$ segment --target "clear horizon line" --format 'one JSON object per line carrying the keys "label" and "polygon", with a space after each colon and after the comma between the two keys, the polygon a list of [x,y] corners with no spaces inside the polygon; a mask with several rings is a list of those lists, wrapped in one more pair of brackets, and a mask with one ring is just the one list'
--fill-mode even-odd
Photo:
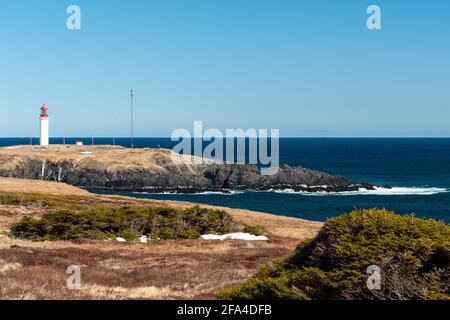
{"label": "clear horizon line", "polygon": [[[450,135],[446,136],[280,136],[279,139],[449,139]],[[58,136],[54,137],[50,137],[50,139],[112,139],[131,139],[131,136]],[[134,139],[171,139],[171,136],[135,136]],[[9,137],[0,137],[0,139],[40,139],[40,136],[32,136],[34,137],[26,136],[15,136]],[[198,139],[204,137],[198,137],[192,136],[191,139],[194,138]],[[223,138],[234,138],[224,136]],[[240,137],[233,137],[238,138]]]}

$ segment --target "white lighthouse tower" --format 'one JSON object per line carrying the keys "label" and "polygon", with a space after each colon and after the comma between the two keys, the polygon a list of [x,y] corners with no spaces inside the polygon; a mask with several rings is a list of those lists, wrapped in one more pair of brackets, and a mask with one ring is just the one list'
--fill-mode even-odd
{"label": "white lighthouse tower", "polygon": [[41,107],[40,122],[40,145],[43,146],[48,146],[49,144],[49,123],[48,108],[45,104]]}

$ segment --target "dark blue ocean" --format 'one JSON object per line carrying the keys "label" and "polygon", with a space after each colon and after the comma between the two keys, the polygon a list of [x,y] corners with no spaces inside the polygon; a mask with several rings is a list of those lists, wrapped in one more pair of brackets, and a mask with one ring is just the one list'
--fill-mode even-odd
{"label": "dark blue ocean", "polygon": [[[280,140],[280,162],[293,166],[300,166],[346,176],[357,181],[373,183],[379,185],[389,185],[396,187],[391,190],[381,190],[367,194],[362,193],[340,194],[308,194],[292,193],[248,192],[228,194],[199,194],[195,195],[167,194],[146,194],[126,193],[126,195],[143,198],[176,200],[198,202],[229,207],[241,208],[313,220],[323,220],[349,211],[355,208],[385,208],[401,213],[414,213],[418,216],[433,218],[450,222],[450,139],[413,138],[409,139],[375,138],[285,138]],[[171,148],[175,143],[166,138],[137,138],[133,141],[136,147],[156,147]],[[0,146],[30,143],[29,137],[20,139],[0,139]],[[94,144],[112,144],[112,138],[94,138]],[[129,147],[130,139],[115,139],[115,143]],[[62,139],[51,139],[51,143],[62,143]],[[93,139],[85,138],[83,143],[91,144]],[[74,143],[76,139],[66,139],[66,143]],[[39,142],[34,138],[34,143]]]}

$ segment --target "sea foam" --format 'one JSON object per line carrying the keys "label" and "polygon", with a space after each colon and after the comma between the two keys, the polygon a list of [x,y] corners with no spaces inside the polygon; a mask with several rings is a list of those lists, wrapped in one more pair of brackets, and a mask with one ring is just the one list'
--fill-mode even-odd
{"label": "sea foam", "polygon": [[330,195],[337,196],[369,195],[388,196],[402,195],[400,196],[411,195],[432,195],[442,193],[449,192],[449,190],[444,188],[440,188],[432,187],[428,188],[422,187],[394,187],[390,188],[378,187],[373,190],[369,190],[361,187],[358,191],[329,192],[321,191],[322,192],[317,192],[295,191],[291,189],[278,190],[274,190],[271,192],[281,193],[298,194],[312,196],[328,196]]}

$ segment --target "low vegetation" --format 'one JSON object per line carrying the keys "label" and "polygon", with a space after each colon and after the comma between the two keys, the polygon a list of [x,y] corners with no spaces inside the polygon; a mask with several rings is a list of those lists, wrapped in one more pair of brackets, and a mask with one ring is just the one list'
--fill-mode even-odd
{"label": "low vegetation", "polygon": [[263,227],[261,226],[257,226],[245,225],[243,229],[243,232],[258,236],[263,235],[265,231]]}
{"label": "low vegetation", "polygon": [[[71,299],[213,299],[217,291],[244,282],[257,272],[260,266],[277,257],[285,255],[292,249],[296,242],[316,232],[322,225],[286,218],[259,214],[237,209],[224,209],[227,213],[199,210],[186,203],[89,194],[57,194],[58,190],[51,190],[56,196],[44,192],[45,184],[35,191],[30,186],[29,191],[34,193],[10,192],[19,188],[6,188],[3,184],[4,189],[0,191],[0,299],[39,299]],[[182,226],[177,222],[171,229],[193,230],[203,225],[205,232],[243,231],[246,225],[263,225],[271,237],[271,241],[257,241],[250,244],[246,241],[202,241],[187,239],[163,241],[151,241],[148,245],[122,244],[116,242],[88,241],[29,242],[11,237],[11,226],[24,221],[24,217],[32,217],[34,222],[42,221],[44,215],[53,214],[54,221],[70,220],[57,226],[69,232],[60,232],[67,235],[78,225],[84,226],[81,230],[95,230],[87,225],[102,224],[97,228],[113,240],[116,235],[132,240],[142,234],[139,225],[143,220],[130,219],[132,223],[124,217],[118,226],[112,225],[110,230],[105,229],[108,222],[101,213],[97,221],[91,217],[80,218],[91,213],[108,212],[112,215],[129,211],[139,217],[151,212],[149,208],[158,209],[150,226],[152,231],[148,231],[151,237],[162,238],[160,234],[153,234],[163,229],[157,224],[173,215],[178,222],[183,214],[189,215]],[[42,224],[22,225],[25,238],[31,240],[50,238],[56,239],[53,221]],[[66,287],[67,277],[67,267],[74,264],[82,267],[82,290],[71,290]],[[283,233],[277,230],[299,230],[295,238],[273,235],[272,231]],[[191,218],[191,212],[182,209],[192,210],[195,217]],[[234,218],[230,223],[228,213]],[[92,239],[89,233],[85,237]],[[29,181],[17,182],[25,184]]]}
{"label": "low vegetation", "polygon": [[[335,299],[450,299],[450,226],[442,222],[420,219],[413,216],[400,216],[388,211],[387,210],[360,210],[328,220],[322,230],[315,239],[301,245],[290,258],[276,260],[262,268],[256,276],[240,287],[221,292],[218,296],[223,299],[312,299],[316,300]],[[377,265],[381,272],[381,285],[379,289],[370,290],[367,285],[368,278],[367,267]]]}
{"label": "low vegetation", "polygon": [[46,195],[38,193],[4,192],[0,192],[0,204],[5,205],[24,206],[41,207],[45,208],[64,207],[71,205],[75,206],[84,200],[88,199],[87,197],[79,196],[68,196]]}
{"label": "low vegetation", "polygon": [[97,207],[86,210],[64,210],[44,213],[40,219],[26,217],[11,226],[11,236],[35,241],[52,240],[95,239],[100,240],[122,237],[129,241],[133,241],[144,235],[152,239],[195,239],[206,233],[216,233],[221,234],[233,231],[237,227],[226,212],[219,210],[204,209],[197,206],[187,209],[178,209],[163,207],[109,207]]}
{"label": "low vegetation", "polygon": [[120,236],[128,241],[136,241],[142,236],[146,236],[150,239],[166,240],[171,239],[196,239],[207,233],[222,234],[230,232],[244,231],[252,234],[259,235],[265,232],[261,226],[242,225],[234,221],[226,211],[201,208],[197,206],[185,209],[179,209],[147,201],[128,199],[117,199],[77,195],[65,195],[61,196],[37,193],[0,192],[0,205],[13,206],[23,206],[33,210],[38,208],[40,212],[39,217],[25,217],[10,227],[12,236],[35,241],[89,239],[97,240],[112,239]]}

